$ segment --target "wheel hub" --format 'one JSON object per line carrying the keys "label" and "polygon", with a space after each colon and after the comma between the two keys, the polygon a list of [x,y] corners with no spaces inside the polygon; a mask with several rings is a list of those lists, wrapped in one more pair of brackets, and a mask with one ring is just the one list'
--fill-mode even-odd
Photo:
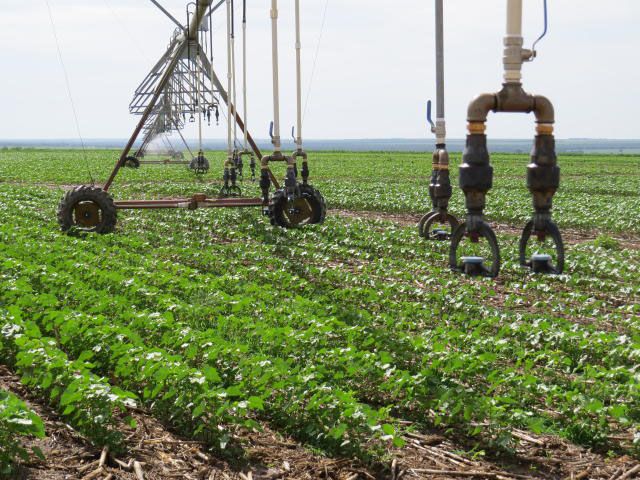
{"label": "wheel hub", "polygon": [[76,224],[86,228],[92,228],[97,226],[100,222],[100,207],[95,203],[91,201],[85,201],[77,204],[74,208],[74,218]]}
{"label": "wheel hub", "polygon": [[304,198],[296,198],[293,202],[289,202],[287,208],[284,212],[289,222],[293,225],[300,225],[307,221],[311,219],[313,213],[310,205],[308,201]]}

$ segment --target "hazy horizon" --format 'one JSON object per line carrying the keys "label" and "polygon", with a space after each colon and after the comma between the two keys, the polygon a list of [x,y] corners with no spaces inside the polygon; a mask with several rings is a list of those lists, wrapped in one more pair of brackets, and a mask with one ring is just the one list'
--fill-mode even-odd
{"label": "hazy horizon", "polygon": [[[304,143],[309,151],[325,151],[329,150],[348,151],[430,152],[434,149],[434,140],[421,138],[392,138],[382,139],[309,139]],[[593,154],[640,154],[640,140],[630,139],[623,140],[611,139],[558,139],[556,143],[558,154],[576,153]],[[0,148],[36,148],[74,149],[82,146],[78,139],[62,139],[52,140],[42,139],[20,140],[0,140]],[[488,138],[488,149],[494,153],[528,153],[532,145],[532,139],[510,139]],[[84,143],[87,149],[120,149],[126,144],[126,138],[118,139],[85,139]],[[203,147],[208,150],[226,150],[226,142],[221,139],[208,139],[203,142]],[[447,145],[451,152],[462,152],[466,139],[449,139]],[[271,144],[269,139],[256,139],[258,146],[264,151],[268,151]],[[293,142],[285,139],[283,145],[284,151],[294,149]],[[174,138],[171,143],[178,150],[186,150],[181,142]],[[197,149],[197,139],[186,139],[192,149]]]}

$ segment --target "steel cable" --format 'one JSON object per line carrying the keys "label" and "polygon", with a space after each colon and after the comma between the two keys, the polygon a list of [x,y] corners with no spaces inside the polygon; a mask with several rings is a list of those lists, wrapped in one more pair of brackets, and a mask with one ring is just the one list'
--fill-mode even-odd
{"label": "steel cable", "polygon": [[49,0],[45,0],[51,25],[60,64],[63,71],[68,97],[73,114],[77,133],[80,140],[83,153],[84,162],[92,184],[96,184],[88,161],[85,143],[81,132],[80,125],[74,100],[73,99],[68,72],[63,57],[55,23],[51,7]]}

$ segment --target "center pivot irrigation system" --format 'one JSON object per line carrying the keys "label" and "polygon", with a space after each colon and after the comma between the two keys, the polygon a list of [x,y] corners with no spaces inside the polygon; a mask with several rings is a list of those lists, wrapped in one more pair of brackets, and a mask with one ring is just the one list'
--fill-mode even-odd
{"label": "center pivot irrigation system", "polygon": [[[66,193],[59,207],[58,217],[63,231],[113,232],[118,210],[130,209],[245,207],[261,207],[273,224],[286,228],[323,223],[327,207],[321,193],[309,184],[309,165],[302,138],[301,41],[300,0],[295,0],[297,131],[293,131],[297,150],[291,155],[283,154],[281,140],[278,41],[278,0],[271,0],[273,97],[273,120],[270,130],[274,152],[263,156],[236,109],[235,17],[233,0],[198,0],[187,5],[184,25],[155,0],[151,0],[177,27],[166,51],[137,89],[129,111],[141,117],[104,187],[80,186]],[[522,64],[536,58],[535,45],[547,34],[547,0],[544,1],[545,30],[529,50],[522,47],[523,0],[507,0],[507,32],[504,42],[504,83],[499,93],[481,94],[468,107],[468,132],[459,179],[467,210],[466,221],[460,222],[447,211],[452,194],[446,138],[444,83],[444,0],[435,0],[436,22],[436,121],[432,120],[430,101],[427,117],[436,141],[429,194],[434,208],[419,222],[419,233],[425,240],[450,241],[450,266],[452,270],[470,275],[496,277],[500,270],[500,250],[495,233],[484,217],[487,192],[492,188],[493,172],[487,147],[486,124],[488,112],[535,113],[537,128],[526,182],[533,197],[534,215],[523,229],[519,250],[520,264],[536,273],[562,273],[564,268],[564,245],[559,229],[551,219],[552,200],[560,182],[553,132],[555,119],[553,106],[546,97],[525,93],[522,84]],[[224,185],[216,199],[201,193],[181,199],[113,201],[109,191],[121,168],[127,166],[137,168],[142,163],[188,163],[196,173],[205,173],[211,168],[202,148],[203,122],[218,121],[223,102],[227,112],[227,158],[224,165]],[[213,68],[213,15],[226,3],[227,85],[226,91]],[[253,178],[257,166],[255,158],[259,158],[261,198],[242,198],[237,182],[245,156],[249,156]],[[247,115],[247,30],[246,0],[243,0],[243,84],[244,120]],[[158,161],[144,160],[152,141],[165,138],[170,158]],[[181,132],[187,122],[198,123],[199,147],[197,154],[191,152]],[[488,245],[487,256],[460,256],[458,252],[464,241],[479,245],[484,240]],[[542,243],[548,238],[553,242],[554,254],[527,254],[532,235]],[[177,131],[192,159],[185,161],[167,138]],[[288,166],[282,187],[270,169],[270,162],[284,162]],[[238,126],[244,134],[242,148],[238,148]],[[142,144],[132,156],[132,148],[142,134]]]}
{"label": "center pivot irrigation system", "polygon": [[[63,231],[81,231],[109,233],[115,229],[118,210],[131,209],[250,207],[262,207],[264,213],[270,217],[272,224],[287,228],[324,222],[326,214],[326,204],[320,192],[309,184],[309,167],[302,139],[302,120],[300,0],[295,1],[297,88],[297,123],[296,152],[286,156],[282,151],[280,135],[280,105],[278,47],[278,0],[271,1],[274,119],[271,127],[274,151],[271,155],[263,156],[235,107],[235,65],[234,0],[198,0],[187,5],[185,26],[175,18],[156,0],[151,0],[177,27],[168,48],[147,77],[138,88],[131,106],[132,113],[141,113],[141,118],[103,188],[95,186],[81,186],[67,192],[59,205],[58,219]],[[209,198],[206,194],[198,193],[189,198],[153,200],[136,200],[114,201],[109,191],[122,167],[139,165],[140,149],[137,156],[130,154],[135,143],[143,132],[146,138],[171,130],[180,131],[186,118],[197,120],[199,129],[199,150],[191,162],[192,168],[199,173],[205,173],[210,167],[202,148],[202,124],[218,112],[219,98],[227,105],[228,152],[224,168],[224,185],[216,198]],[[227,90],[222,84],[213,67],[213,50],[212,17],[226,3],[227,77]],[[260,158],[262,198],[241,198],[241,191],[237,184],[237,172],[245,155]],[[270,168],[270,162],[286,161],[288,171],[282,188]],[[246,109],[246,0],[243,3],[244,46],[243,51],[245,116]],[[244,132],[244,148],[240,151],[236,146],[237,126]],[[300,181],[297,163],[302,158]],[[276,192],[271,196],[272,184]]]}

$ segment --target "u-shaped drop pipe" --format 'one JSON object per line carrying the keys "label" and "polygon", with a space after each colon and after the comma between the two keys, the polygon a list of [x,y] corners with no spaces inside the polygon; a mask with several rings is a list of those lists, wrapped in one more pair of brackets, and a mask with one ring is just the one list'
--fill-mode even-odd
{"label": "u-shaped drop pipe", "polygon": [[[452,242],[450,255],[452,268],[460,270],[457,260],[457,250],[464,233],[476,241],[480,232],[490,229],[483,216],[486,203],[486,195],[493,185],[493,168],[490,163],[490,155],[487,147],[486,124],[489,112],[534,113],[537,123],[535,140],[531,155],[531,162],[528,166],[527,185],[532,195],[535,212],[532,220],[523,233],[527,240],[533,231],[541,239],[550,234],[556,244],[558,255],[558,265],[553,273],[562,273],[564,255],[561,237],[551,219],[552,200],[560,184],[560,170],[557,164],[554,133],[555,113],[553,105],[547,97],[528,94],[523,88],[521,81],[522,64],[533,57],[533,52],[523,48],[522,27],[522,0],[507,0],[507,34],[505,38],[504,63],[505,70],[503,87],[499,92],[481,94],[470,103],[467,114],[468,132],[460,173],[460,186],[464,192],[467,211],[467,221],[459,229]],[[498,252],[495,235],[484,235]],[[494,262],[489,276],[497,276],[500,266]],[[521,242],[520,258],[524,257],[522,243],[526,248],[526,242]]]}

